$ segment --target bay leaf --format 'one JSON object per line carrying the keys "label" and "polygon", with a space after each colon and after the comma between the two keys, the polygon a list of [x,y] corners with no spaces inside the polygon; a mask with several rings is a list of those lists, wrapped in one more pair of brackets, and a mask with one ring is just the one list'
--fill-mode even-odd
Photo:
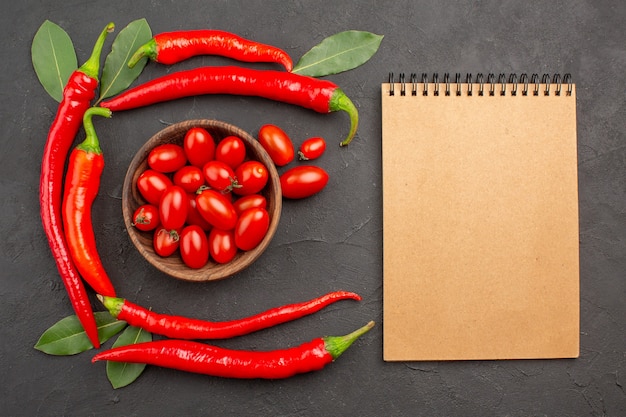
{"label": "bay leaf", "polygon": [[111,52],[107,55],[103,69],[101,80],[100,94],[99,101],[112,96],[126,89],[141,73],[147,62],[148,58],[145,58],[138,62],[133,68],[129,68],[127,64],[133,53],[142,45],[152,38],[152,34],[150,26],[145,18],[141,18],[130,23],[123,29],[119,33],[113,42]]}
{"label": "bay leaf", "polygon": [[[50,355],[74,355],[93,348],[93,347],[82,326],[76,315],[72,315],[62,319],[46,330],[35,345],[34,348]],[[128,325],[125,321],[117,320],[107,311],[94,312],[100,342],[103,343],[119,332]]]}
{"label": "bay leaf", "polygon": [[356,68],[369,60],[377,51],[384,36],[365,31],[350,30],[335,34],[325,39],[302,56],[293,69],[293,73],[315,77],[320,77],[335,74]]}
{"label": "bay leaf", "polygon": [[[137,379],[145,369],[146,364],[107,361],[106,368],[107,376],[114,389],[120,388],[128,385]],[[138,327],[132,326],[128,326],[118,338],[113,345],[114,349],[116,347],[152,341],[152,334]]]}
{"label": "bay leaf", "polygon": [[36,74],[41,84],[49,95],[58,102],[62,101],[63,94],[63,90],[72,72],[78,68],[77,56],[70,36],[58,25],[46,19],[39,28],[34,37],[31,47],[31,59]]}

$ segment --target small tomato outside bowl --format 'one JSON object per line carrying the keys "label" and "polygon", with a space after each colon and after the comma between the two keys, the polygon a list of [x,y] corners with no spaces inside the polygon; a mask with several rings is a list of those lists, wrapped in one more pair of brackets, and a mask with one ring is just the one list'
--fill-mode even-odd
{"label": "small tomato outside bowl", "polygon": [[[282,196],[279,175],[270,157],[257,140],[244,130],[222,121],[203,119],[196,119],[179,122],[171,125],[156,133],[140,148],[131,161],[125,177],[122,193],[122,208],[125,225],[132,242],[142,256],[157,269],[177,279],[195,282],[213,281],[230,277],[245,269],[258,259],[267,248],[276,231],[282,210]],[[146,203],[136,187],[136,181],[140,174],[148,168],[147,159],[150,152],[154,147],[168,143],[174,143],[182,146],[186,132],[193,127],[201,127],[208,131],[217,143],[228,136],[237,136],[245,142],[247,158],[257,160],[264,164],[269,174],[268,182],[261,194],[266,198],[270,222],[269,228],[264,238],[254,249],[247,251],[239,251],[233,260],[222,265],[211,260],[203,267],[196,270],[184,264],[178,252],[168,257],[160,257],[153,249],[153,232],[142,232],[133,225],[133,214],[139,206]]]}

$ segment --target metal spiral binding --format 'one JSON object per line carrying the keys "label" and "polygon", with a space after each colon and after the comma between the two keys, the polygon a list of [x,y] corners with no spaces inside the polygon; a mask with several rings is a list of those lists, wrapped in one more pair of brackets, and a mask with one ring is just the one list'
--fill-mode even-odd
{"label": "metal spiral binding", "polygon": [[[411,86],[410,93],[414,97],[420,93],[418,84],[422,84],[421,95],[428,96],[430,92],[435,96],[439,96],[442,89],[444,96],[452,96],[452,84],[456,85],[454,95],[462,96],[462,84],[468,85],[466,94],[471,97],[474,93],[474,84],[478,84],[477,96],[507,96],[505,95],[517,96],[520,89],[522,96],[529,96],[550,95],[551,85],[555,86],[553,94],[557,96],[561,95],[564,87],[566,96],[572,96],[573,86],[571,74],[567,73],[562,76],[557,73],[550,78],[550,74],[543,74],[540,81],[539,75],[535,73],[530,76],[524,72],[518,77],[516,73],[509,74],[508,79],[505,73],[500,73],[496,80],[496,75],[492,73],[487,74],[486,82],[482,73],[477,73],[475,79],[470,72],[465,75],[465,81],[462,81],[462,73],[456,73],[452,83],[450,73],[443,73],[443,81],[439,83],[439,73],[433,73],[430,82],[427,73],[422,73],[420,83],[416,73],[411,73],[408,82]],[[407,95],[407,83],[404,73],[400,73],[397,81],[400,85],[400,96]],[[390,86],[389,95],[396,95],[394,73],[389,72],[389,82]],[[512,87],[510,91],[506,92],[509,85]]]}

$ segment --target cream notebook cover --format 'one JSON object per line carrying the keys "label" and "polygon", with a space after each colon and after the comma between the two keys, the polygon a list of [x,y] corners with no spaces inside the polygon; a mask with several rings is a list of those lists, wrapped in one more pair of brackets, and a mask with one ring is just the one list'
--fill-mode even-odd
{"label": "cream notebook cover", "polygon": [[383,256],[383,348],[385,361],[570,358],[579,356],[579,251],[576,116],[576,90],[570,76],[539,77],[493,76],[450,80],[447,75],[441,80],[394,78],[390,73],[390,82],[382,84]]}

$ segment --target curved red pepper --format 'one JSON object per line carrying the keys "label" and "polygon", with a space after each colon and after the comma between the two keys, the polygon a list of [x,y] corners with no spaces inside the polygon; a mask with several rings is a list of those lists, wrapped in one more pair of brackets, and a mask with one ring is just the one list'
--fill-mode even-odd
{"label": "curved red pepper", "polygon": [[287,378],[297,374],[320,370],[336,359],[359,337],[367,332],[375,325],[370,321],[367,325],[345,336],[329,336],[315,339],[296,347],[281,350],[265,351],[231,350],[197,342],[173,339],[147,342],[115,348],[97,354],[92,358],[92,362],[105,360],[134,363],[142,363],[184,371],[221,377],[247,379],[257,378],[268,379],[276,379]]}
{"label": "curved red pepper", "polygon": [[94,346],[99,347],[97,328],[85,288],[69,253],[62,225],[61,202],[63,176],[67,155],[81,125],[83,116],[95,94],[98,83],[99,63],[101,51],[107,34],[115,28],[111,22],[101,33],[94,47],[91,57],[77,70],[72,73],[63,91],[63,98],[58,107],[57,113],[49,131],[43,154],[40,181],[40,212],[44,230],[59,272],[67,291],[71,304],[87,335]]}
{"label": "curved red pepper", "polygon": [[91,220],[91,211],[92,205],[98,193],[102,172],[104,168],[104,160],[91,119],[93,115],[111,117],[111,110],[99,107],[92,107],[85,112],[83,123],[87,138],[73,150],[70,156],[66,178],[62,209],[65,235],[68,242],[70,253],[81,276],[97,293],[109,296],[115,296],[115,290],[103,266],[97,251],[95,236]]}
{"label": "curved red pepper", "polygon": [[168,65],[174,64],[198,55],[218,55],[244,62],[267,62],[280,64],[289,72],[292,68],[292,61],[288,54],[283,50],[273,46],[252,41],[229,32],[217,30],[193,30],[189,31],[175,31],[158,34],[145,44],[140,47],[131,57],[128,63],[128,67],[134,67],[138,61],[145,57],[160,63]]}
{"label": "curved red pepper", "polygon": [[215,322],[170,315],[159,314],[120,298],[104,297],[99,295],[98,297],[113,316],[120,320],[126,321],[129,325],[139,327],[149,332],[177,339],[225,339],[243,335],[300,318],[318,311],[334,302],[347,299],[360,300],[360,295],[345,291],[335,291],[305,302],[274,308],[247,318],[222,322]]}
{"label": "curved red pepper", "polygon": [[336,111],[346,111],[350,117],[351,127],[347,138],[341,142],[341,146],[348,145],[356,133],[358,125],[358,110],[345,93],[334,82],[287,72],[267,70],[258,70],[234,66],[224,67],[204,67],[172,73],[150,81],[130,89],[111,99],[103,101],[99,104],[114,111],[121,111],[186,97],[207,94],[229,94],[261,97],[300,106],[321,113],[328,113]]}

